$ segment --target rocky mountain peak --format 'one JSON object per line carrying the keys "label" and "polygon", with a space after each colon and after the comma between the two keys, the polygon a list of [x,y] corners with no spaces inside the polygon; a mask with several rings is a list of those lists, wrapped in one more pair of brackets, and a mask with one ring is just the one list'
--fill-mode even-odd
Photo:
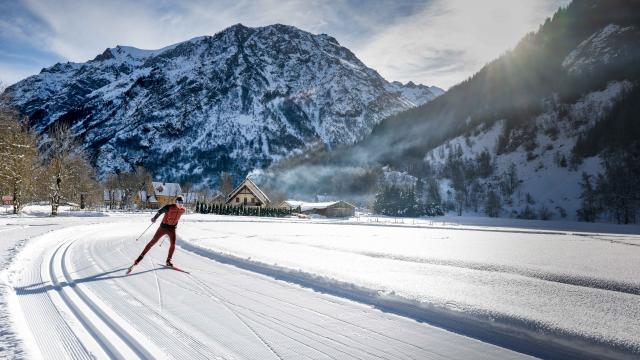
{"label": "rocky mountain peak", "polygon": [[12,105],[30,118],[35,130],[42,133],[58,122],[66,122],[81,139],[99,173],[130,170],[135,165],[145,165],[159,179],[188,181],[205,184],[217,181],[219,171],[231,171],[238,179],[254,168],[261,168],[315,144],[322,143],[332,146],[353,143],[370,133],[373,126],[385,117],[435,98],[438,94],[429,88],[391,84],[330,36],[312,34],[294,27],[280,24],[253,28],[237,24],[211,36],[202,36],[156,50],[146,50],[121,45],[107,49],[89,62],[57,64],[8,88]]}

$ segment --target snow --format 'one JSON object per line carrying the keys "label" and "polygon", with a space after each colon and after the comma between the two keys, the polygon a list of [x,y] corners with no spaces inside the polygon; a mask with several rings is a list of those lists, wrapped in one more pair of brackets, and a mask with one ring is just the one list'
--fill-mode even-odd
{"label": "snow", "polygon": [[416,177],[411,175],[406,172],[402,172],[398,171],[390,170],[387,168],[383,168],[383,176],[381,182],[387,185],[391,185],[401,187],[415,187],[417,181]]}
{"label": "snow", "polygon": [[443,94],[445,91],[435,86],[427,86],[420,84],[415,84],[411,81],[405,84],[395,81],[389,84],[392,89],[401,93],[403,97],[407,99],[412,107],[418,106],[430,101]]}
{"label": "snow", "polygon": [[[9,215],[9,218],[36,217],[49,217],[51,213],[51,205],[48,204],[44,205],[30,204],[23,207],[18,215],[13,215],[13,206],[0,205],[0,215]],[[120,216],[116,213],[109,213],[99,210],[82,210],[66,205],[60,205],[58,208],[58,217],[91,217],[114,216]]]}
{"label": "snow", "polygon": [[286,200],[287,206],[294,208],[300,207],[302,212],[308,211],[316,209],[324,209],[337,203],[339,201],[317,202],[308,202],[293,200]]}
{"label": "snow", "polygon": [[236,263],[251,265],[267,273],[290,274],[309,286],[330,287],[346,292],[357,292],[374,303],[384,298],[388,306],[405,311],[410,304],[426,311],[483,323],[494,322],[498,326],[512,326],[514,331],[532,332],[567,340],[580,339],[573,344],[578,348],[586,343],[640,353],[640,304],[636,301],[640,292],[640,281],[637,276],[640,264],[640,238],[638,228],[620,228],[637,234],[578,233],[546,231],[531,229],[442,226],[391,226],[372,223],[316,222],[257,222],[239,218],[229,222],[219,217],[191,216],[181,231],[181,239],[190,247],[212,256],[231,259]]}
{"label": "snow", "polygon": [[[57,64],[8,88],[16,108],[28,115],[45,108],[41,121],[34,125],[35,131],[44,132],[53,123],[81,108],[91,108],[91,116],[74,118],[71,125],[82,137],[86,148],[96,147],[95,165],[99,176],[119,171],[131,171],[138,163],[157,164],[154,174],[166,179],[190,177],[196,185],[215,185],[218,177],[209,175],[224,171],[221,159],[228,157],[234,164],[234,177],[240,177],[255,168],[263,168],[294,153],[305,151],[310,144],[322,143],[334,146],[352,143],[363,138],[384,118],[435,98],[433,88],[421,85],[392,85],[373,70],[368,68],[347,49],[340,46],[330,37],[312,34],[292,27],[275,25],[255,28],[233,26],[213,36],[200,37],[157,50],[146,50],[125,46],[108,49],[104,55],[83,64]],[[199,158],[198,171],[188,164]],[[176,168],[173,164],[184,164]]]}
{"label": "snow", "polygon": [[[563,61],[562,65],[570,74],[575,75],[587,74],[597,68],[596,65],[601,64],[605,65],[611,63],[617,56],[624,56],[624,51],[619,44],[616,43],[616,39],[623,38],[636,30],[635,26],[622,27],[616,24],[609,24],[593,34],[588,38],[580,43],[575,49],[571,51]],[[638,34],[629,36],[635,36]]]}
{"label": "snow", "polygon": [[[166,247],[156,246],[130,276],[124,276],[125,269],[152,235],[149,231],[140,242],[133,241],[147,226],[149,217],[130,214],[126,217],[80,218],[8,218],[6,223],[0,223],[0,230],[11,223],[19,224],[18,237],[26,237],[28,232],[36,236],[26,241],[9,268],[2,271],[1,276],[10,287],[11,315],[20,338],[2,338],[3,344],[27,349],[15,356],[37,358],[178,358],[201,359],[299,359],[356,358],[441,359],[462,358],[485,359],[516,359],[529,357],[510,350],[409,319],[327,292],[320,292],[276,276],[266,276],[210,258],[182,243],[174,257],[174,262],[189,271],[189,275],[157,266],[166,254]],[[189,215],[178,232],[198,231],[202,216]],[[290,223],[276,221],[287,234]],[[237,221],[241,218],[227,217],[226,221]]]}
{"label": "snow", "polygon": [[[629,80],[610,82],[606,88],[586,94],[571,105],[562,104],[568,111],[567,117],[560,117],[558,109],[559,105],[548,99],[547,110],[532,120],[536,125],[535,143],[536,147],[530,154],[521,146],[514,151],[497,155],[496,146],[499,136],[503,133],[504,121],[500,119],[490,126],[480,125],[471,136],[458,136],[437,147],[425,154],[424,161],[440,168],[446,162],[450,151],[456,151],[458,145],[462,150],[464,159],[472,159],[483,151],[488,151],[495,161],[494,177],[507,172],[512,163],[517,166],[518,177],[523,181],[514,197],[513,205],[504,204],[505,210],[503,216],[507,216],[526,207],[526,194],[530,194],[535,201],[534,209],[544,206],[553,213],[554,218],[559,219],[563,210],[569,219],[575,219],[577,210],[580,205],[579,195],[581,190],[579,184],[583,172],[594,175],[601,171],[600,157],[596,156],[586,159],[574,169],[569,166],[562,167],[554,160],[558,156],[563,156],[568,164],[572,154],[572,150],[580,134],[592,127],[605,116],[619,98],[633,86]],[[553,139],[547,135],[547,130],[552,128],[558,129],[557,137]],[[443,195],[451,189],[448,181],[441,181]],[[487,181],[496,181],[495,177]]]}
{"label": "snow", "polygon": [[13,359],[28,358],[38,359],[42,358],[38,350],[32,335],[28,332],[24,322],[16,318],[22,311],[14,291],[7,291],[13,288],[11,278],[14,270],[10,271],[9,267],[21,261],[22,257],[22,250],[30,243],[37,242],[38,237],[49,232],[68,226],[106,221],[110,221],[115,217],[86,217],[70,211],[68,207],[60,207],[61,216],[54,218],[48,217],[47,208],[50,212],[50,206],[34,205],[29,205],[24,208],[22,215],[11,215],[9,206],[2,206],[0,213],[0,330],[0,358],[9,358]]}
{"label": "snow", "polygon": [[174,196],[181,195],[182,191],[181,187],[179,183],[151,182],[156,196]]}

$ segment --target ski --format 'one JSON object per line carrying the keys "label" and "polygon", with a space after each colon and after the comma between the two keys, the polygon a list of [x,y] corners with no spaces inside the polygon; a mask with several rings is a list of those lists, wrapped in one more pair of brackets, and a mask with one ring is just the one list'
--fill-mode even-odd
{"label": "ski", "polygon": [[174,266],[169,266],[162,264],[157,264],[160,266],[167,269],[171,269],[188,274],[190,274],[191,273],[187,271]]}
{"label": "ski", "polygon": [[135,264],[132,265],[127,269],[126,274],[127,275],[131,273],[133,268],[135,267]]}

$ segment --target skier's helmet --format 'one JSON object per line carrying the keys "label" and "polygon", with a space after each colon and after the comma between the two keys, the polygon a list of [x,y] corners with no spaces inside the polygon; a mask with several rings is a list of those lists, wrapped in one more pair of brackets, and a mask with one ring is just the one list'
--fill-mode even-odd
{"label": "skier's helmet", "polygon": [[176,204],[183,204],[184,202],[184,200],[182,196],[177,196],[176,199]]}

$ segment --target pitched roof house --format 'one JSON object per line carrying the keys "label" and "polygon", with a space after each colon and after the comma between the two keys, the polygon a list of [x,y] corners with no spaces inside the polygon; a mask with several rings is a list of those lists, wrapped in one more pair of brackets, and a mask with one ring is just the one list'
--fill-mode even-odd
{"label": "pitched roof house", "polygon": [[234,189],[227,198],[225,204],[232,206],[261,207],[268,207],[271,202],[267,195],[250,179],[248,177]]}
{"label": "pitched roof house", "polygon": [[151,182],[154,190],[154,194],[159,206],[161,206],[174,203],[177,196],[182,194],[182,190],[179,183]]}
{"label": "pitched roof house", "polygon": [[217,204],[225,204],[226,200],[226,198],[223,194],[219,193],[220,194],[216,194],[211,200],[210,203]]}

